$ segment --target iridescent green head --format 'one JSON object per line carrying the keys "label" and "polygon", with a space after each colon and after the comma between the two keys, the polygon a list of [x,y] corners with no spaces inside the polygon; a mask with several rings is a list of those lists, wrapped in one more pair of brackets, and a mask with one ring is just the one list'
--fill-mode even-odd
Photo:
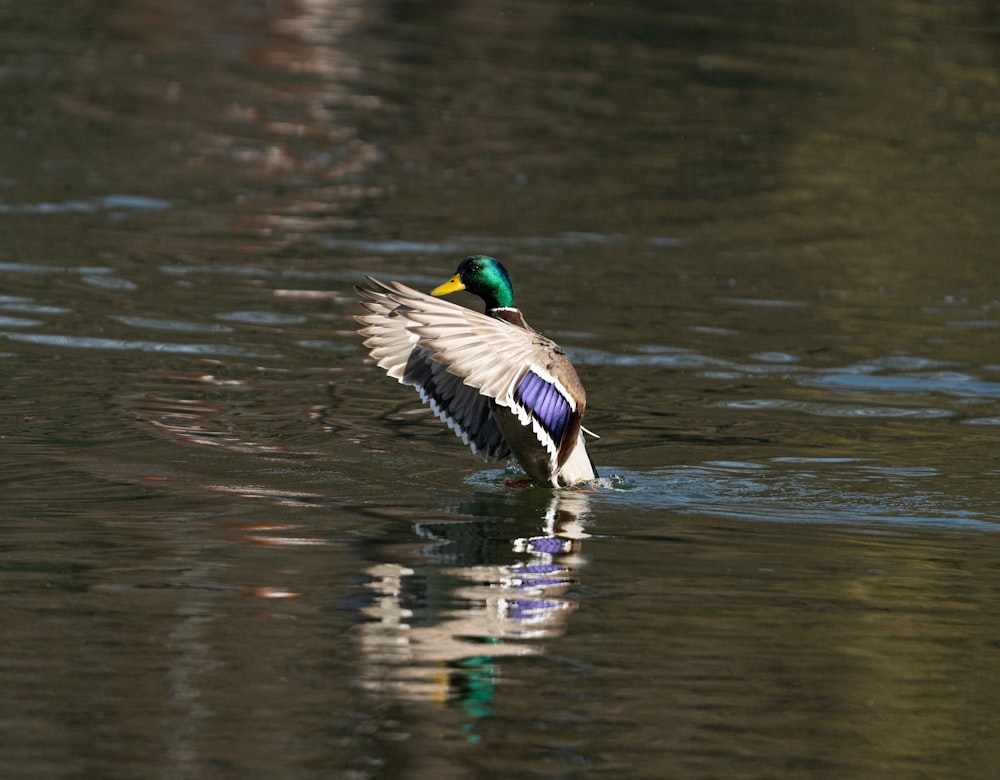
{"label": "iridescent green head", "polygon": [[496,259],[483,255],[466,257],[459,265],[455,274],[452,278],[432,291],[432,295],[439,296],[462,290],[466,290],[482,298],[488,310],[500,308],[514,308],[514,295],[509,275],[506,269]]}

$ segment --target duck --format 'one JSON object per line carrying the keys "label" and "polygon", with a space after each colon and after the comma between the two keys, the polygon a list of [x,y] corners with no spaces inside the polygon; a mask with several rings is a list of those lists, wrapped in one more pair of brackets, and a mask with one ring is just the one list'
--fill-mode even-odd
{"label": "duck", "polygon": [[[397,281],[384,283],[369,276],[355,290],[366,313],[356,316],[365,345],[375,363],[401,384],[415,388],[424,404],[478,455],[488,462],[514,457],[532,482],[555,488],[574,486],[599,479],[585,444],[583,423],[587,395],[564,349],[529,326],[516,306],[509,272],[498,260],[482,254],[463,258],[452,277],[426,294]],[[464,290],[483,299],[484,314],[440,298]]]}

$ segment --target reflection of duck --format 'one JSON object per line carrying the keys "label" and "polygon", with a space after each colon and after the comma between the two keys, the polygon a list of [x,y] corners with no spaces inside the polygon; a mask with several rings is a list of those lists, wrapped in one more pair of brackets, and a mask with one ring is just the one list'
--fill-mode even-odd
{"label": "reflection of duck", "polygon": [[[360,680],[366,689],[389,700],[459,703],[467,716],[477,719],[491,715],[495,690],[501,681],[500,668],[505,658],[543,655],[547,641],[561,635],[577,605],[571,593],[584,562],[579,553],[587,534],[583,526],[589,510],[589,494],[576,491],[552,492],[542,522],[516,529],[531,534],[514,538],[503,533],[508,524],[498,522],[490,511],[485,520],[445,520],[420,524],[414,528],[420,541],[405,555],[411,565],[389,560],[368,567],[369,603],[361,610],[367,619],[357,627],[365,664]],[[519,497],[531,505],[538,496],[538,491],[523,491]],[[403,550],[394,546],[392,557],[399,557]]]}
{"label": "reflection of duck", "polygon": [[356,318],[365,326],[360,331],[377,364],[398,381],[416,388],[425,403],[485,460],[497,460],[512,454],[532,479],[556,488],[598,478],[584,444],[582,423],[587,397],[574,369],[562,348],[530,328],[516,307],[508,272],[493,258],[472,255],[461,262],[455,275],[430,293],[434,297],[465,289],[484,299],[486,315],[418,292],[397,282],[385,284],[367,277],[367,287],[355,287],[369,313]]}

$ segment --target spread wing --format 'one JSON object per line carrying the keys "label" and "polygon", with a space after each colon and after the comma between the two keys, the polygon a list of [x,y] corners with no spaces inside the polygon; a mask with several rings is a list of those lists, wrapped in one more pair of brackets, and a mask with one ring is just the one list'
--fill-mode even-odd
{"label": "spread wing", "polygon": [[585,393],[563,350],[552,341],[531,330],[419,292],[397,282],[384,284],[368,277],[366,287],[355,288],[369,314],[357,318],[365,327],[360,330],[375,361],[401,383],[414,386],[431,409],[477,452],[488,458],[505,457],[510,451],[490,412],[491,403],[508,408],[548,453],[553,463],[560,467],[571,452],[579,434],[585,403]]}
{"label": "spread wing", "polygon": [[367,338],[365,342],[377,364],[402,384],[414,387],[436,416],[448,425],[462,441],[487,461],[507,458],[511,452],[491,414],[489,400],[472,387],[463,383],[461,377],[448,373],[444,365],[434,360],[430,351],[421,344],[419,336],[409,331],[413,324],[406,316],[408,307],[389,296],[395,290],[369,278],[367,287],[355,287],[369,313],[355,318],[366,326],[359,331]]}

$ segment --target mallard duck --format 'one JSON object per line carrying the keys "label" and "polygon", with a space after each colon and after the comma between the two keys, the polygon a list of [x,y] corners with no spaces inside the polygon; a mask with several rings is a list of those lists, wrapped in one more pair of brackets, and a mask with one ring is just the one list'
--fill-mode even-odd
{"label": "mallard duck", "polygon": [[[354,287],[368,313],[355,317],[363,326],[359,331],[376,363],[400,383],[414,387],[430,409],[487,462],[513,456],[532,480],[554,487],[573,485],[598,478],[584,443],[582,422],[586,404],[586,394],[563,348],[530,328],[516,305],[508,272],[496,259],[478,254],[462,260],[454,276],[427,295],[398,282],[383,283],[366,276],[366,285]],[[465,289],[485,301],[485,315],[436,297]]]}

